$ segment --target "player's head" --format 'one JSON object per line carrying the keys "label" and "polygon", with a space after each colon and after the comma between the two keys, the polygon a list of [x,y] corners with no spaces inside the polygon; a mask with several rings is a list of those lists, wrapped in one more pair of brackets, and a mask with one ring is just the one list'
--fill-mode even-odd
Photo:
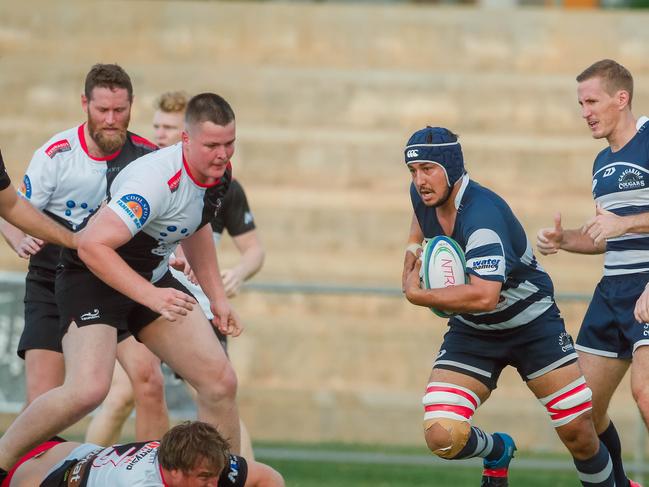
{"label": "player's head", "polygon": [[594,138],[598,139],[608,137],[614,130],[618,121],[631,109],[633,93],[633,78],[630,72],[623,66],[613,60],[605,59],[594,63],[577,76],[578,88],[578,101],[582,109],[582,116],[587,122]]}
{"label": "player's head", "polygon": [[428,126],[417,131],[409,138],[404,152],[405,160],[413,178],[413,182],[424,203],[428,206],[436,207],[444,204],[448,199],[455,184],[461,179],[465,172],[463,154],[457,135],[445,128]]}
{"label": "player's head", "polygon": [[130,78],[126,72],[117,64],[95,64],[86,76],[82,105],[88,116],[88,132],[101,151],[106,155],[110,154],[120,149],[126,141],[127,131],[130,119],[130,113],[133,96],[133,90]]}
{"label": "player's head", "polygon": [[183,149],[187,162],[196,173],[192,175],[199,183],[210,184],[223,175],[234,152],[235,137],[236,133],[234,112],[226,100],[214,93],[203,93],[193,97],[188,103],[185,115],[185,127],[182,135]]}
{"label": "player's head", "polygon": [[180,142],[184,124],[185,111],[189,100],[189,95],[183,91],[170,91],[162,94],[155,102],[155,110],[153,118],[154,140],[159,147],[166,147]]}
{"label": "player's head", "polygon": [[170,487],[197,487],[216,486],[221,473],[228,463],[229,459],[229,445],[213,426],[204,422],[196,421],[191,422],[187,421],[172,428],[163,436],[158,452],[158,460],[161,467],[164,471],[165,480]]}

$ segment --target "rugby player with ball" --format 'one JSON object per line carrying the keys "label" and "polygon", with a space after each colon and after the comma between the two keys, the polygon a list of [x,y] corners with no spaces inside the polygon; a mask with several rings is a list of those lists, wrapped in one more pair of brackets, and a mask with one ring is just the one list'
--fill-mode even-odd
{"label": "rugby player with ball", "polygon": [[[470,179],[465,170],[461,146],[456,135],[446,128],[426,127],[411,135],[405,150],[405,161],[412,178],[410,194],[414,211],[404,263],[403,289],[407,299],[413,304],[430,308],[438,314],[449,316],[448,329],[433,366],[423,399],[425,439],[430,450],[439,457],[451,460],[482,457],[484,466],[481,486],[507,486],[509,464],[516,448],[513,439],[505,433],[487,433],[470,424],[476,409],[489,398],[504,367],[513,366],[548,413],[560,439],[571,453],[583,486],[615,486],[609,452],[596,435],[591,418],[591,394],[577,363],[577,355],[554,300],[553,282],[537,262],[521,224],[503,199]],[[421,241],[428,242],[422,252]]]}

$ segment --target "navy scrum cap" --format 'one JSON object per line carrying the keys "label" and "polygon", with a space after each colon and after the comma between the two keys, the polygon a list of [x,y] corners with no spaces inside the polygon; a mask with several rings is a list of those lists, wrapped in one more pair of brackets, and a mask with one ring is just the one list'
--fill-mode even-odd
{"label": "navy scrum cap", "polygon": [[438,164],[445,170],[447,181],[449,186],[453,186],[465,173],[463,156],[460,144],[457,139],[457,136],[447,129],[440,127],[432,127],[428,126],[415,132],[408,141],[404,152],[406,164],[425,162],[430,163]]}

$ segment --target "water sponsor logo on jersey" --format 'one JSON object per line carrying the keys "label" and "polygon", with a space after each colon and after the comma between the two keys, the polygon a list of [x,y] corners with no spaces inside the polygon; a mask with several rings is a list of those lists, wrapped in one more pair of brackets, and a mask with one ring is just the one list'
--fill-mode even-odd
{"label": "water sponsor logo on jersey", "polygon": [[564,331],[559,334],[559,345],[564,353],[574,349],[574,348],[571,336],[565,331]]}
{"label": "water sponsor logo on jersey", "polygon": [[145,198],[137,194],[128,194],[123,196],[118,200],[117,204],[124,210],[134,223],[139,230],[148,220],[150,213],[150,208],[149,204]]}
{"label": "water sponsor logo on jersey", "polygon": [[618,188],[621,190],[630,190],[637,189],[645,187],[644,175],[638,169],[632,168],[628,168],[623,171],[618,179]]}
{"label": "water sponsor logo on jersey", "polygon": [[471,266],[473,270],[483,273],[492,273],[497,272],[500,265],[501,259],[499,258],[490,257],[488,258],[484,258],[472,259]]}
{"label": "water sponsor logo on jersey", "polygon": [[80,319],[83,321],[99,318],[100,314],[98,309],[95,308],[93,311],[85,313],[80,316]]}
{"label": "water sponsor logo on jersey", "polygon": [[19,193],[23,196],[28,199],[30,199],[32,194],[32,187],[31,182],[29,176],[25,174],[22,182],[19,189]]}

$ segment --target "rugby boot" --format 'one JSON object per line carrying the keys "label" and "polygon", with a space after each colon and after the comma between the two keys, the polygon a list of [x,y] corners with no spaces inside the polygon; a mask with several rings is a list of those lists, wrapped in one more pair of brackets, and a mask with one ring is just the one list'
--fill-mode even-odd
{"label": "rugby boot", "polygon": [[501,438],[504,443],[505,449],[500,459],[489,461],[484,458],[483,465],[483,471],[481,487],[508,487],[508,470],[509,464],[514,455],[516,448],[514,441],[508,434],[502,433],[494,433],[493,435]]}

